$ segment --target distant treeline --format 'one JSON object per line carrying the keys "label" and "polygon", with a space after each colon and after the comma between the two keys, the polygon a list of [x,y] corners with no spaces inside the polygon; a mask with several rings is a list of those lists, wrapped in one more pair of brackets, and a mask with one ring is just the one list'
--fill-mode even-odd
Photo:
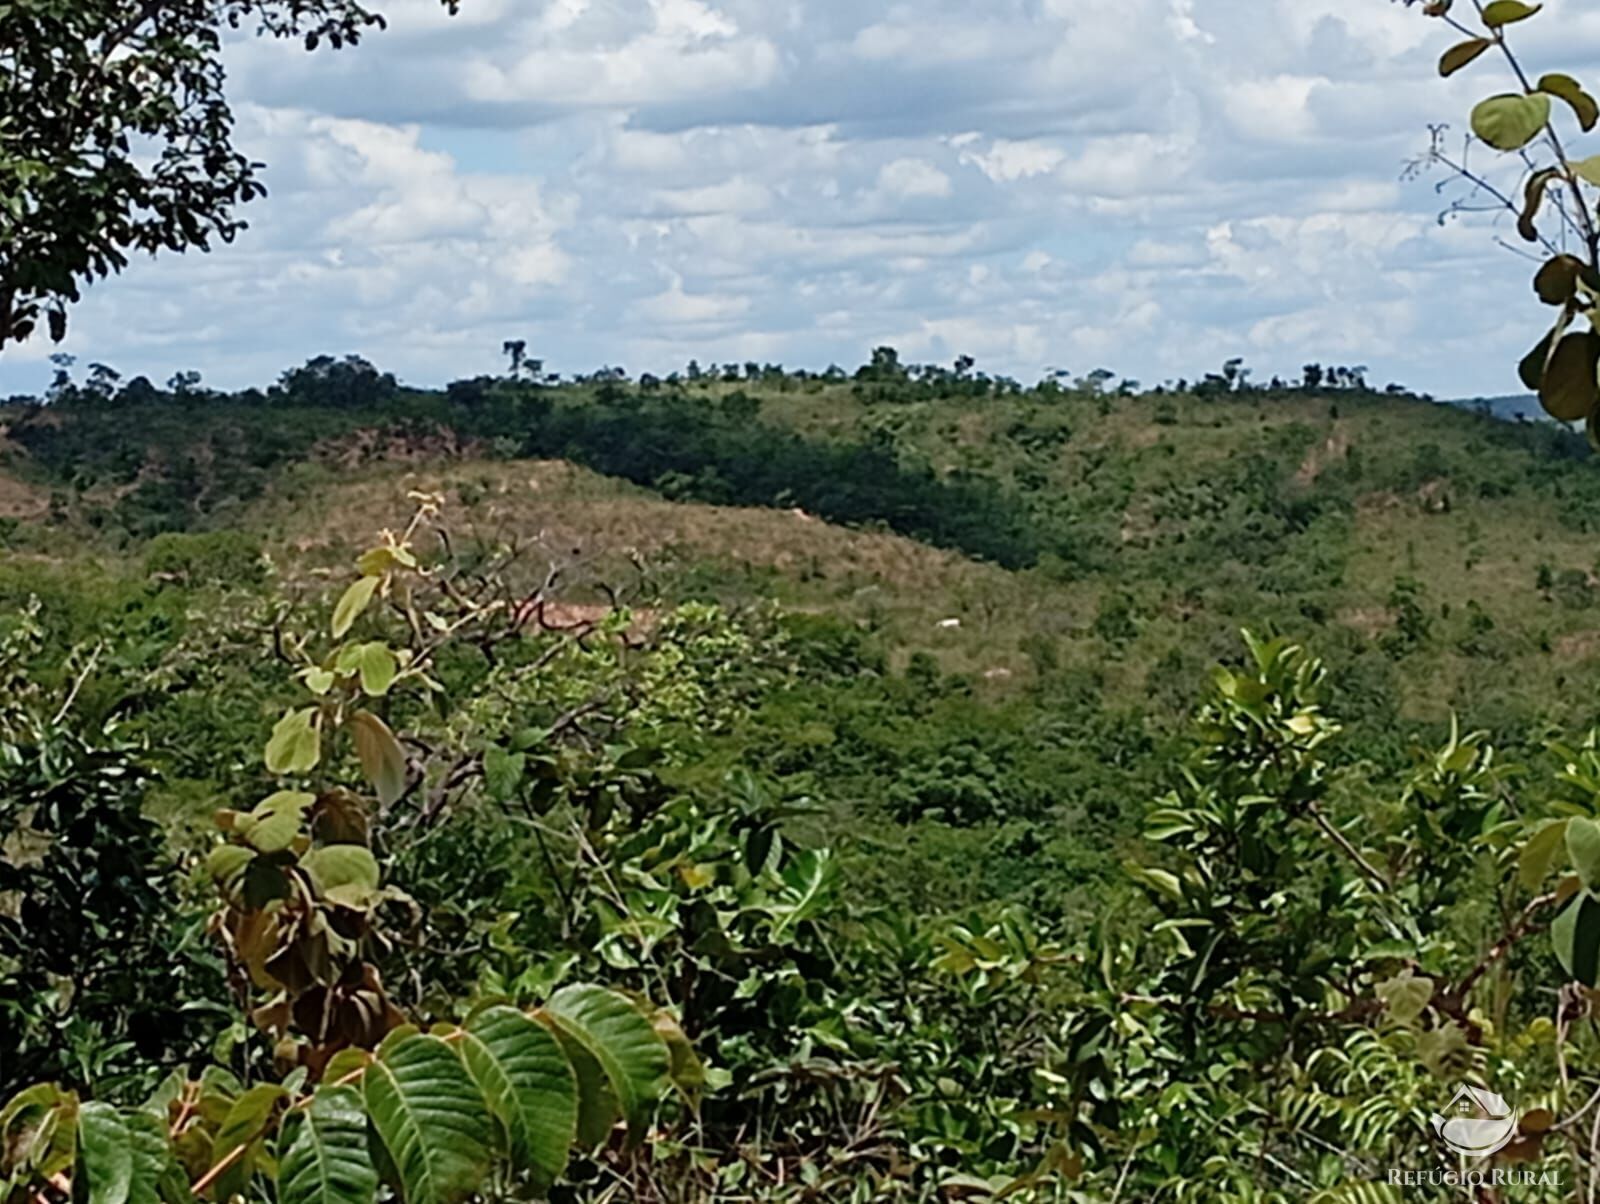
{"label": "distant treeline", "polygon": [[58,385],[48,403],[19,408],[7,435],[56,481],[84,494],[106,485],[117,499],[98,512],[98,522],[119,525],[135,536],[185,528],[203,516],[259,494],[272,468],[309,455],[319,443],[374,426],[400,438],[426,439],[444,427],[499,457],[563,458],[682,499],[718,504],[799,507],[835,523],[874,525],[1014,568],[1034,563],[1040,551],[1023,503],[995,483],[939,475],[928,465],[908,463],[889,444],[812,439],[759,420],[759,403],[738,391],[708,402],[679,391],[630,388],[611,378],[591,389],[559,390],[518,377],[462,381],[440,394],[406,390],[362,360],[321,360],[286,374],[273,390],[227,394],[205,391],[187,375],[164,392],[138,380],[111,388],[103,370],[85,384]]}
{"label": "distant treeline", "polygon": [[[512,343],[508,373],[456,381],[442,391],[411,390],[361,357],[317,357],[263,389],[223,392],[205,388],[198,372],[179,373],[163,388],[94,363],[81,375],[68,357],[57,357],[55,379],[45,398],[15,397],[3,425],[9,438],[56,484],[91,500],[81,508],[90,523],[138,537],[190,527],[259,495],[273,470],[362,429],[426,443],[444,433],[486,455],[566,459],[680,499],[722,505],[797,507],[834,523],[875,526],[1011,568],[1030,566],[1044,554],[1082,559],[1088,544],[1060,515],[1044,518],[1039,499],[994,476],[939,470],[881,431],[839,439],[807,434],[763,419],[760,395],[846,387],[864,404],[892,406],[950,398],[1020,397],[1043,406],[1086,404],[1105,408],[1131,395],[1256,396],[1313,392],[1376,396],[1361,368],[1306,366],[1299,381],[1255,384],[1239,359],[1193,383],[1177,380],[1149,390],[1101,369],[1073,379],[1060,371],[1030,388],[976,371],[969,356],[949,366],[903,364],[893,348],[881,347],[856,371],[791,372],[770,364],[689,365],[681,374],[633,379],[617,367],[562,381]],[[1279,515],[1287,530],[1304,526],[1306,514]],[[1382,394],[1413,396],[1397,385]]]}

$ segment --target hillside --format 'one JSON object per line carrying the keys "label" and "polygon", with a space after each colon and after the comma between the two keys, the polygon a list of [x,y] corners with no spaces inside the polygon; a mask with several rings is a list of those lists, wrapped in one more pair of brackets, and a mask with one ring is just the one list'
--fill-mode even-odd
{"label": "hillside", "polygon": [[[482,546],[517,544],[540,566],[560,565],[562,598],[588,608],[615,598],[648,611],[705,598],[743,611],[773,602],[794,616],[837,626],[894,675],[938,666],[943,713],[926,723],[849,672],[769,707],[771,722],[803,722],[834,751],[807,767],[806,781],[839,808],[846,827],[952,756],[996,817],[967,814],[962,825],[997,823],[1012,811],[1098,817],[1093,842],[1120,839],[1215,662],[1237,657],[1241,627],[1300,639],[1331,663],[1337,713],[1355,725],[1366,757],[1402,765],[1412,740],[1446,730],[1452,713],[1518,749],[1600,720],[1590,684],[1600,650],[1599,481],[1583,443],[1552,427],[1517,426],[1422,401],[1358,394],[1090,395],[1044,390],[941,397],[924,388],[785,380],[777,384],[711,382],[653,393],[607,384],[536,390],[480,382],[472,400],[403,393],[381,408],[217,398],[127,406],[74,402],[12,415],[3,471],[18,510],[4,529],[16,562],[0,576],[8,600],[36,591],[51,562],[82,623],[96,622],[76,576],[87,571],[135,586],[153,532],[227,532],[313,584],[342,572],[368,531],[402,522],[412,490],[442,494],[451,523]],[[983,857],[919,827],[908,834],[965,864]]]}
{"label": "hillside", "polygon": [[[1360,1168],[1325,1153],[1378,1080],[1417,1100],[1461,1069],[1454,1054],[1414,1056],[1405,1025],[1365,1026],[1377,987],[1466,975],[1508,906],[1476,885],[1507,862],[1507,832],[1550,812],[1551,788],[1524,793],[1524,776],[1570,764],[1545,746],[1600,722],[1592,687],[1600,654],[1600,467],[1571,433],[1390,395],[1247,391],[1132,396],[966,381],[782,378],[684,383],[466,381],[445,393],[71,396],[0,410],[0,670],[18,702],[0,707],[1,772],[30,773],[31,734],[81,714],[90,733],[40,746],[37,781],[58,782],[63,755],[102,793],[127,782],[113,848],[138,831],[161,897],[142,905],[187,935],[170,950],[111,963],[157,967],[155,984],[128,988],[151,1018],[91,995],[101,1058],[147,1092],[121,1032],[179,1059],[216,1046],[244,1073],[267,1060],[210,1025],[230,997],[193,898],[199,878],[286,806],[318,808],[309,832],[243,855],[271,871],[326,834],[371,782],[376,853],[405,892],[382,952],[391,996],[418,1016],[453,1017],[456,1000],[539,1000],[571,973],[665,1000],[717,1086],[691,1123],[739,1160],[652,1165],[671,1184],[761,1166],[769,1195],[704,1186],[691,1199],[1062,1199],[1080,1173],[1112,1202],[1146,1138],[1117,1153],[1117,1117],[1098,1118],[1066,1162],[1053,1126],[1068,1074],[1167,1136],[1142,1165],[1140,1198],[1208,1182],[1216,1110],[1259,1087],[1258,1065],[1286,1046],[1259,976],[1282,974],[1290,1008],[1338,991],[1360,1041],[1347,1078],[1288,1083],[1314,1103],[1278,1145],[1332,1201]],[[1334,815],[1367,878],[1418,870],[1414,944],[1386,943],[1388,891],[1368,893],[1306,818],[1312,806]],[[47,977],[15,1043],[33,1070],[72,1079],[80,1031],[27,1020],[54,1007]],[[1194,1058],[1161,1015],[1208,973],[1238,977],[1188,1023],[1210,1043]],[[1241,885],[1211,894],[1172,874],[1193,846]],[[369,709],[342,768],[323,759],[350,698]],[[1415,1158],[1419,1134],[1387,1103],[1384,1147]],[[1297,650],[1240,640],[1241,628],[1302,643],[1328,665],[1327,690]],[[215,1008],[173,1013],[168,965]],[[220,916],[278,906],[257,879]],[[1349,983],[1305,970],[1332,941]],[[1192,846],[1162,847],[1141,833],[1153,814]],[[1149,1039],[1178,1070],[1147,1084]],[[1199,1100],[1190,1122],[1168,1107],[1178,1081]],[[757,1152],[748,1143],[751,1100],[769,1110]],[[1585,779],[1568,771],[1555,788],[1557,815]],[[1218,932],[1198,954],[1172,924]],[[667,983],[657,958],[683,958],[694,972]],[[1094,1033],[1128,1031],[1112,1064]],[[297,722],[316,755],[282,752]],[[303,854],[324,874],[336,842]],[[810,1175],[828,1195],[786,1194]],[[1542,996],[1516,1023],[1546,1022]]]}
{"label": "hillside", "polygon": [[[1390,695],[1401,717],[1438,725],[1450,711],[1520,732],[1600,715],[1583,687],[1582,661],[1600,645],[1600,582],[1592,533],[1600,522],[1600,484],[1580,442],[1550,427],[1523,428],[1425,402],[1359,395],[1093,397],[1058,393],[932,398],[848,385],[766,387],[713,382],[663,398],[584,387],[538,391],[535,413],[412,394],[382,412],[334,407],[243,406],[225,401],[137,407],[65,405],[12,417],[10,446],[0,446],[0,497],[11,499],[10,546],[31,551],[111,539],[136,556],[142,531],[235,529],[329,568],[365,529],[396,521],[411,487],[444,493],[463,520],[500,538],[542,538],[580,586],[606,584],[668,598],[774,599],[793,609],[834,615],[875,628],[896,652],[933,651],[953,670],[1019,685],[1069,669],[1093,673],[1112,701],[1181,704],[1246,624],[1280,630],[1319,647],[1361,693]],[[549,452],[589,468],[561,469]],[[43,513],[54,489],[58,516]]]}

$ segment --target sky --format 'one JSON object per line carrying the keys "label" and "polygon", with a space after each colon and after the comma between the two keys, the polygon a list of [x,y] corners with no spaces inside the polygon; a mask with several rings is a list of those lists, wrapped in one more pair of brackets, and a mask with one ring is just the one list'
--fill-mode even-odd
{"label": "sky", "polygon": [[[1447,82],[1433,66],[1454,37],[1438,22],[1387,0],[466,0],[452,19],[432,0],[388,0],[389,30],[339,52],[244,38],[227,55],[241,150],[264,163],[269,196],[245,208],[251,229],[217,252],[143,260],[87,293],[61,349],[38,339],[0,355],[0,393],[42,389],[56,349],[160,381],[189,368],[223,389],[266,383],[314,355],[357,353],[421,386],[500,369],[502,342],[519,338],[554,371],[671,372],[691,359],[853,368],[881,343],[920,363],[974,356],[980,369],[1029,380],[1103,368],[1147,383],[1202,374],[1239,355],[1262,377],[1313,361],[1369,365],[1371,377],[1450,397],[1519,391],[1513,367],[1548,321],[1527,285],[1534,266],[1496,240],[1517,241],[1509,220],[1478,213],[1440,223],[1442,177],[1402,178],[1435,121],[1461,128],[1475,99],[1505,88],[1503,68],[1488,56]],[[1557,0],[1514,32],[1535,72],[1600,66],[1600,15],[1574,0]],[[1516,165],[1478,160],[1515,181]]]}

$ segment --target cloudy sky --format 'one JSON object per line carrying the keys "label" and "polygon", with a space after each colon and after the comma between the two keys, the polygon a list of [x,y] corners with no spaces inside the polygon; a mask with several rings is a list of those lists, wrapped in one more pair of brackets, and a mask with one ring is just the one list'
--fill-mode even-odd
{"label": "cloudy sky", "polygon": [[[1033,379],[1049,370],[1106,368],[1148,382],[1201,372],[1240,354],[1263,376],[1317,360],[1371,365],[1373,376],[1448,395],[1515,391],[1514,360],[1539,336],[1544,313],[1526,289],[1531,266],[1494,243],[1508,224],[1482,216],[1441,225],[1432,181],[1402,181],[1402,166],[1425,146],[1429,121],[1463,122],[1474,98],[1504,86],[1490,58],[1447,83],[1433,75],[1449,31],[1388,0],[473,0],[452,20],[431,0],[389,0],[390,30],[351,50],[307,54],[292,45],[244,40],[229,50],[242,149],[268,164],[269,197],[250,206],[251,229],[223,251],[143,262],[88,294],[64,350],[158,379],[194,367],[218,387],[262,383],[313,354],[359,352],[417,384],[496,370],[502,340],[520,337],[555,370],[669,371],[692,358],[854,366],[885,341],[916,361],[975,355],[981,367]],[[1554,0],[1547,15],[1517,30],[1536,71],[1600,65],[1600,15]],[[51,347],[36,342],[0,357],[0,393],[41,387]]]}

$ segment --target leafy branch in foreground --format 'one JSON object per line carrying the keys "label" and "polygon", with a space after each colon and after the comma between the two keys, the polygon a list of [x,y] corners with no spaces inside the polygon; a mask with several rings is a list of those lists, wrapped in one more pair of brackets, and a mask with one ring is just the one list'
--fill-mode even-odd
{"label": "leafy branch in foreground", "polygon": [[[1600,103],[1575,77],[1558,71],[1533,77],[1514,50],[1507,30],[1538,15],[1543,6],[1516,0],[1469,0],[1475,25],[1455,15],[1463,7],[1448,0],[1426,0],[1422,12],[1450,27],[1465,38],[1443,53],[1437,71],[1448,78],[1491,52],[1509,71],[1514,87],[1481,100],[1470,112],[1471,135],[1458,159],[1444,149],[1441,127],[1434,130],[1432,147],[1421,162],[1439,164],[1471,185],[1473,198],[1486,198],[1481,207],[1511,214],[1520,240],[1543,250],[1532,288],[1540,301],[1559,310],[1551,329],[1519,363],[1519,376],[1526,387],[1537,392],[1546,411],[1558,420],[1585,423],[1591,443],[1600,448],[1600,244],[1600,166],[1600,154],[1581,158],[1570,151],[1557,123],[1554,102],[1559,101],[1582,135],[1591,133],[1600,119]],[[1474,143],[1482,143],[1516,167],[1518,186],[1499,186],[1468,161]],[[1460,202],[1455,210],[1481,206]],[[1572,329],[1581,317],[1587,328]]]}
{"label": "leafy branch in foreground", "polygon": [[[562,1175],[571,1149],[599,1147],[625,1122],[624,1147],[639,1144],[676,1061],[653,1008],[600,986],[577,982],[525,1011],[487,999],[458,1022],[419,1028],[386,994],[377,964],[391,941],[383,924],[407,897],[385,881],[373,840],[385,811],[413,784],[403,745],[376,711],[396,688],[442,689],[426,669],[447,642],[497,622],[504,607],[459,601],[448,614],[426,605],[431,572],[419,564],[410,542],[436,506],[425,498],[410,529],[369,550],[332,616],[333,646],[314,658],[309,634],[290,639],[311,705],[290,709],[275,727],[264,756],[268,771],[292,780],[248,811],[225,809],[216,816],[224,837],[206,861],[224,901],[213,922],[229,953],[241,994],[261,996],[249,1019],[270,1038],[281,1078],[245,1085],[223,1066],[211,1065],[193,1079],[176,1072],[141,1107],[117,1108],[47,1083],[25,1089],[0,1110],[0,1200],[88,1199],[93,1204],[140,1204],[254,1196],[268,1183],[278,1204],[360,1204],[387,1182],[411,1204],[449,1204],[481,1190],[492,1173],[509,1190],[544,1192]],[[377,602],[404,618],[411,644],[346,637]],[[342,736],[375,800],[338,780]]]}

